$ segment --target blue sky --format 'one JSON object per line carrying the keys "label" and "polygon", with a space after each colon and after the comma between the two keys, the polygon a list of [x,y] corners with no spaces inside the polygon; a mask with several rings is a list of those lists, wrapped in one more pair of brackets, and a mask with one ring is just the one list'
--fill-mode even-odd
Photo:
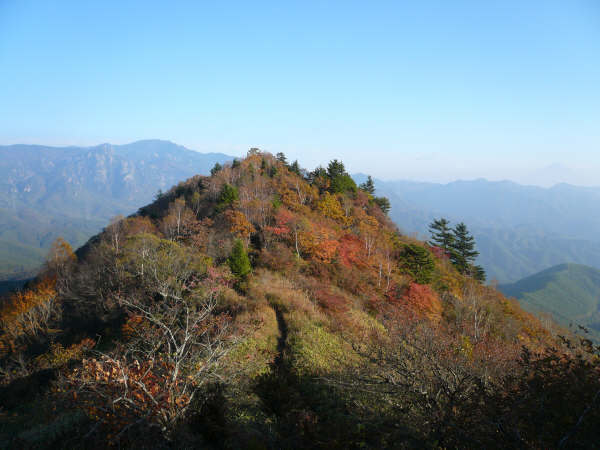
{"label": "blue sky", "polygon": [[168,139],[200,151],[220,151],[241,156],[254,145],[273,152],[282,151],[308,168],[335,157],[342,159],[351,171],[371,173],[379,177],[447,181],[459,178],[509,179],[543,185],[558,181],[600,185],[600,11],[600,1],[528,1],[258,2],[46,1],[0,0],[0,143],[91,144],[103,142],[122,143],[149,138]]}

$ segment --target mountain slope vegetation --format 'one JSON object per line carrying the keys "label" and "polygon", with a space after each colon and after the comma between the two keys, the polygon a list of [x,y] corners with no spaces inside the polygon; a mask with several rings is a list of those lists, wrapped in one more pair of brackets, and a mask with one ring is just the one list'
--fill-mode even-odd
{"label": "mountain slope vegetation", "polygon": [[53,243],[45,268],[27,289],[10,297],[0,309],[0,366],[2,372],[0,441],[4,447],[171,448],[434,448],[555,447],[561,442],[580,448],[597,441],[599,412],[590,406],[600,386],[595,348],[574,342],[564,346],[554,332],[496,290],[458,272],[442,251],[400,233],[386,214],[386,201],[365,187],[356,186],[339,160],[308,173],[279,154],[275,156],[252,149],[244,160],[215,167],[210,177],[195,176],[171,188],[133,216],[113,222],[74,254],[64,240]]}
{"label": "mountain slope vegetation", "polygon": [[206,174],[216,162],[223,163],[233,158],[218,153],[200,154],[167,141],[147,140],[124,145],[105,144],[93,147],[54,147],[31,145],[0,146],[0,275],[0,279],[25,277],[43,262],[43,256],[57,237],[61,236],[78,248],[101,229],[111,217],[121,214],[131,214],[141,205],[148,203],[159,189],[165,190],[180,180],[198,173]]}
{"label": "mountain slope vegetation", "polygon": [[[600,241],[596,232],[600,223],[600,189],[559,184],[551,188],[525,186],[506,181],[495,182],[482,180],[458,181],[446,184],[399,181],[374,181],[378,190],[389,198],[392,204],[391,217],[401,229],[408,233],[416,232],[423,236],[427,236],[427,226],[435,217],[448,217],[454,224],[465,220],[476,238],[481,254],[477,262],[485,268],[490,280],[495,279],[502,283],[509,283],[562,263],[576,263],[600,268]],[[361,183],[367,176],[356,175],[355,179]]]}
{"label": "mountain slope vegetation", "polygon": [[505,295],[517,298],[524,308],[533,312],[541,312],[550,313],[556,320],[564,325],[577,324],[590,328],[596,337],[600,336],[600,270],[578,264],[561,264],[526,278],[515,283],[498,286]]}

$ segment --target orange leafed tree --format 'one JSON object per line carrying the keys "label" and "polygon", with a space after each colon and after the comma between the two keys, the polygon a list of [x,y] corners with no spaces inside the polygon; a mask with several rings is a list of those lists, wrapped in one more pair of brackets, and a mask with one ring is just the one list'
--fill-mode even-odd
{"label": "orange leafed tree", "polygon": [[298,234],[299,245],[302,250],[302,252],[324,263],[330,263],[336,255],[339,244],[334,232],[330,229],[324,226],[311,224],[307,224],[310,226],[305,226]]}
{"label": "orange leafed tree", "polygon": [[57,298],[54,279],[46,277],[36,283],[27,290],[15,293],[3,302],[0,311],[0,321],[2,332],[0,340],[0,353],[4,354],[15,351],[17,347],[34,337],[47,331],[52,320],[57,318],[59,311],[56,305]]}
{"label": "orange leafed tree", "polygon": [[252,233],[255,232],[255,228],[248,220],[245,214],[238,210],[228,210],[225,214],[226,218],[230,225],[229,231],[236,236],[243,240],[247,241]]}
{"label": "orange leafed tree", "polygon": [[46,266],[54,276],[60,275],[78,260],[70,244],[61,237],[58,237],[51,245],[46,261]]}

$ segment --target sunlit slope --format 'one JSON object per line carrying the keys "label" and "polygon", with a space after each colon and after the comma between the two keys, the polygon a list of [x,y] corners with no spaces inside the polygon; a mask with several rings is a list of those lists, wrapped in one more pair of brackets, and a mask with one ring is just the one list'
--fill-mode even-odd
{"label": "sunlit slope", "polygon": [[500,288],[505,295],[517,298],[524,308],[533,311],[549,312],[558,321],[566,325],[574,323],[586,326],[593,329],[597,334],[600,330],[600,270],[577,264],[562,264],[543,271],[514,283],[500,286]]}

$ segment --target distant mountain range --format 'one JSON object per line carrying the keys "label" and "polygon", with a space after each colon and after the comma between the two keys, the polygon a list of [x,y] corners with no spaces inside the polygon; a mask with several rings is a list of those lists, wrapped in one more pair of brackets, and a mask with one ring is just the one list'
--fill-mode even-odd
{"label": "distant mountain range", "polygon": [[125,145],[104,144],[92,147],[53,147],[33,145],[20,145],[0,146],[0,279],[17,278],[25,276],[39,265],[52,241],[61,235],[76,247],[101,230],[110,218],[119,214],[128,215],[151,201],[159,189],[168,189],[173,185],[195,174],[207,174],[216,162],[223,163],[234,157],[219,153],[199,153],[167,141],[155,140],[144,140]]}
{"label": "distant mountain range", "polygon": [[500,285],[499,289],[507,296],[518,299],[522,307],[532,312],[546,312],[551,314],[556,321],[566,326],[570,324],[582,325],[588,328],[594,338],[600,340],[600,270],[582,265],[572,264],[563,264],[548,269],[511,284]]}
{"label": "distant mountain range", "polygon": [[[481,179],[470,181],[460,181],[444,184],[404,181],[388,181],[374,180],[378,195],[388,196],[392,206],[390,216],[405,233],[417,232],[422,236],[428,236],[428,225],[433,218],[446,217],[454,223],[464,221],[474,235],[481,255],[478,261],[487,271],[489,280],[496,279],[502,283],[512,282],[558,264],[572,262],[600,268],[600,188],[579,187],[565,184],[560,184],[550,188],[520,185],[509,181],[493,182]],[[354,178],[361,183],[367,176],[359,174]]]}
{"label": "distant mountain range", "polygon": [[[134,213],[140,205],[149,203],[159,189],[166,190],[178,182],[196,174],[207,174],[216,162],[223,163],[234,158],[221,153],[202,154],[167,141],[147,140],[125,145],[104,144],[92,147],[54,147],[31,145],[0,146],[0,280],[23,278],[40,264],[52,241],[58,236],[63,236],[76,248],[97,232],[115,215]],[[428,225],[433,218],[445,216],[454,223],[465,221],[475,237],[481,254],[478,263],[484,266],[490,279],[496,279],[502,283],[512,282],[555,265],[570,262],[600,268],[600,188],[579,187],[563,184],[548,188],[525,186],[510,182],[492,182],[484,180],[461,181],[445,184],[404,181],[376,181],[377,194],[389,197],[392,204],[391,217],[405,233],[415,232],[426,238]],[[359,174],[354,178],[361,183],[367,176]]]}

